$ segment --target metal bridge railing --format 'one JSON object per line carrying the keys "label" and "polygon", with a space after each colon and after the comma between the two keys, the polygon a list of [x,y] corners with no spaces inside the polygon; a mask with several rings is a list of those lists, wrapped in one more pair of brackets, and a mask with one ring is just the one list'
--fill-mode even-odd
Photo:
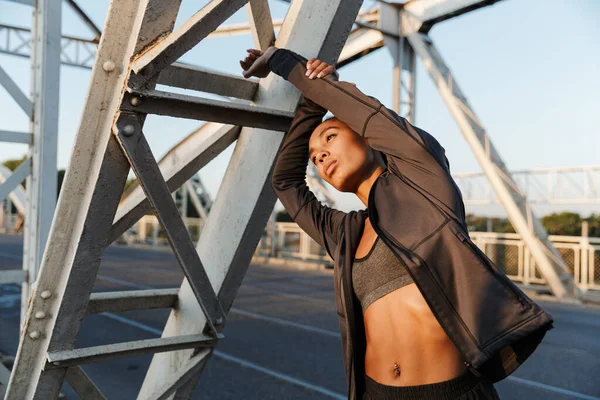
{"label": "metal bridge railing", "polygon": [[291,222],[279,222],[274,224],[269,223],[255,251],[255,255],[266,257],[293,259],[308,261],[314,261],[332,265],[333,261],[327,254],[324,248],[319,245],[295,223]]}
{"label": "metal bridge railing", "polygon": [[[545,285],[546,281],[537,270],[534,259],[529,253],[524,242],[518,234],[485,232],[470,232],[470,236],[476,245],[480,248],[515,282],[519,282],[525,285]],[[268,226],[255,251],[255,256],[313,261],[330,265],[334,263],[324,249],[311,239],[297,224],[279,222]],[[550,235],[550,239],[567,264],[579,288],[584,291],[591,290],[600,290],[600,238]]]}
{"label": "metal bridge railing", "polygon": [[[537,269],[534,261],[518,234],[507,234],[484,232],[471,232],[470,235],[473,240],[496,264],[500,268],[514,281],[526,284],[546,284],[546,280],[541,275]],[[561,255],[574,277],[575,283],[584,291],[591,289],[600,291],[600,238],[594,238],[578,236],[568,236],[550,235],[549,238]]]}

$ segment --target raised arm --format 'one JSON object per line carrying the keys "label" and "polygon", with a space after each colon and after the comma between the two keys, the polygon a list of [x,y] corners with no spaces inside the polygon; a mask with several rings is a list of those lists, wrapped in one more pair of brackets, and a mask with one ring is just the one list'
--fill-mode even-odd
{"label": "raised arm", "polygon": [[[308,142],[313,131],[321,122],[327,110],[302,96],[296,108],[295,116],[279,150],[272,176],[272,185],[275,192],[287,211],[303,230],[308,234],[319,244],[324,247],[330,256],[334,258],[346,213],[328,207],[321,204],[308,187],[306,183],[306,172],[308,161]],[[263,78],[269,74],[270,68],[280,70],[284,67],[279,65],[277,59],[272,62],[267,62],[277,48],[271,47],[264,52],[254,49],[248,49],[249,54],[244,60],[240,60],[244,77],[248,78],[254,76]]]}
{"label": "raised arm", "polygon": [[442,147],[431,135],[413,126],[392,110],[385,107],[378,99],[364,94],[354,85],[348,82],[335,80],[330,77],[311,79],[306,76],[306,65],[307,59],[290,50],[280,48],[273,53],[268,61],[269,69],[287,80],[295,86],[309,99],[331,112],[338,118],[349,125],[351,129],[367,139],[370,146],[391,156],[409,161],[411,160],[421,162],[434,160],[438,167],[447,168],[447,161]]}
{"label": "raised arm", "polygon": [[401,176],[434,199],[448,211],[461,220],[465,218],[464,205],[460,191],[451,176],[448,160],[445,155],[445,150],[435,138],[423,130],[412,125],[392,110],[388,109],[376,98],[364,94],[352,83],[334,80],[330,76],[313,79],[306,76],[306,59],[291,50],[272,48],[272,52],[268,60],[269,69],[286,79],[295,86],[309,99],[330,111],[353,130],[366,139],[371,147],[385,154],[388,159],[388,168],[397,175]]}
{"label": "raised arm", "polygon": [[327,111],[303,96],[296,109],[294,119],[279,151],[272,176],[272,185],[278,197],[287,211],[300,227],[319,244],[325,248],[329,255],[333,258],[346,213],[331,208],[321,204],[306,184],[306,172],[308,161],[308,143],[311,133],[321,122]]}

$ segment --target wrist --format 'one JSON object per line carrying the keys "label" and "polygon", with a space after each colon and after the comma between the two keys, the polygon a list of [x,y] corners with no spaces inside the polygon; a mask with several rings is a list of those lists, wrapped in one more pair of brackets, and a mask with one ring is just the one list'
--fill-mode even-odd
{"label": "wrist", "polygon": [[265,50],[264,55],[268,56],[267,57],[267,62],[278,49],[278,48],[274,46],[270,46]]}

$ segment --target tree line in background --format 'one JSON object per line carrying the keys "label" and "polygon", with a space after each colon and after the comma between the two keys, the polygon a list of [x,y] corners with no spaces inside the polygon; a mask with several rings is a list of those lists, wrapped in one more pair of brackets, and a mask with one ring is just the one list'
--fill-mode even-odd
{"label": "tree line in background", "polygon": [[[563,212],[559,213],[553,213],[542,217],[541,221],[548,233],[554,235],[580,236],[582,232],[582,221],[588,221],[588,235],[591,237],[600,237],[600,214],[592,214],[586,218],[582,218],[578,213],[568,212]],[[516,233],[508,218],[491,218],[467,214],[467,223],[470,231],[487,231],[488,227],[488,220],[491,220],[491,231],[501,233]],[[277,212],[276,222],[294,222],[290,215],[284,210]],[[25,155],[22,159],[8,160],[2,164],[11,170],[13,170],[26,159]],[[65,170],[58,170],[58,181],[57,196],[61,189],[64,178]],[[128,179],[125,188],[125,193],[130,185],[134,183],[136,179]],[[188,215],[188,217],[197,217],[198,215],[193,207],[189,207],[190,211],[193,215]]]}

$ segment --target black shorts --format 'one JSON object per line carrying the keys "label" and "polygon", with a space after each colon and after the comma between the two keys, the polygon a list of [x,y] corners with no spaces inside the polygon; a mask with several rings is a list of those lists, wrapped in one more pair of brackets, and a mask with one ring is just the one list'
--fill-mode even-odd
{"label": "black shorts", "polygon": [[477,377],[471,370],[467,370],[464,374],[450,380],[429,384],[410,386],[389,386],[376,382],[365,374],[365,393],[364,400],[476,400],[500,400],[499,396],[491,382],[484,377]]}

